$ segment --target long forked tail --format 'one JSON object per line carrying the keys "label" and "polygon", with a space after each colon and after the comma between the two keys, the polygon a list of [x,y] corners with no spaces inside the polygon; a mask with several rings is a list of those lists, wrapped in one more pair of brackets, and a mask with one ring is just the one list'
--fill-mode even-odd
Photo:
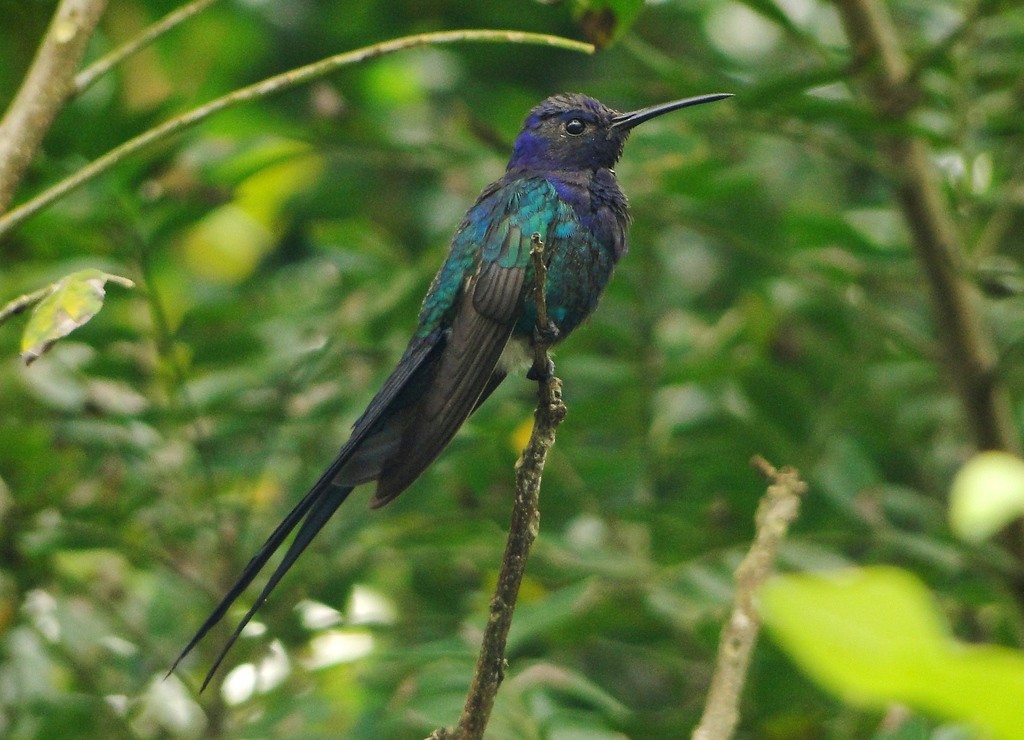
{"label": "long forked tail", "polygon": [[201,690],[205,689],[235,641],[277,584],[355,487],[378,477],[396,442],[416,389],[432,374],[430,360],[444,346],[441,332],[437,331],[410,344],[402,360],[354,426],[352,435],[332,463],[302,500],[292,509],[246,566],[240,576],[175,660],[168,673],[172,673],[182,660],[225,615],[230,607],[247,588],[296,527],[298,531],[282,559],[252,606],[234,631],[204,679]]}
{"label": "long forked tail", "polygon": [[353,489],[349,486],[339,486],[331,482],[335,471],[332,465],[313,488],[285,518],[247,565],[238,579],[175,660],[168,673],[173,672],[181,661],[224,616],[236,599],[242,594],[296,526],[301,522],[298,532],[275,570],[250,609],[242,619],[220,652],[204,679],[200,692],[205,689],[235,641],[277,584]]}
{"label": "long forked tail", "polygon": [[[309,493],[291,510],[252,559],[232,587],[179,655],[169,671],[173,671],[194,646],[217,624],[297,526],[299,530],[265,586],[218,655],[200,689],[205,689],[235,641],[267,597],[357,484],[376,480],[378,484],[372,506],[384,505],[407,488],[448,444],[464,421],[504,378],[504,370],[495,368],[512,331],[512,324],[479,314],[474,303],[474,290],[469,291],[449,333],[439,330],[410,344],[405,355],[353,428],[353,434]],[[522,282],[521,269],[515,280]]]}

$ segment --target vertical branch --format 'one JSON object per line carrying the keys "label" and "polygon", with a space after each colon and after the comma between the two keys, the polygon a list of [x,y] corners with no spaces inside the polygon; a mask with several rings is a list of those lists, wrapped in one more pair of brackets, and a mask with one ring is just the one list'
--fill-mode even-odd
{"label": "vertical branch", "polygon": [[545,285],[546,269],[543,260],[544,245],[539,234],[533,234],[531,253],[534,267],[537,314],[537,330],[534,342],[534,370],[541,368],[543,372],[532,373],[538,380],[538,404],[534,418],[534,427],[529,441],[516,465],[516,491],[508,538],[495,593],[491,601],[489,615],[473,681],[457,728],[436,730],[431,738],[458,738],[462,740],[476,740],[482,737],[507,666],[505,648],[515,606],[530,549],[539,531],[539,496],[542,475],[548,451],[554,443],[557,426],[564,419],[566,412],[561,395],[561,381],[553,375],[553,366],[547,353],[552,339],[547,320]]}
{"label": "vertical branch", "polygon": [[[531,238],[531,247],[530,254],[534,271],[534,296],[536,308],[536,331],[539,336],[549,335],[551,331],[546,302],[547,267],[544,258],[544,245],[539,233],[534,233]],[[546,374],[550,374],[553,369],[547,351],[550,345],[550,341],[535,341],[533,345],[534,351],[534,360],[532,373],[542,378]]]}
{"label": "vertical branch", "polygon": [[[962,246],[948,202],[944,198],[931,165],[927,145],[921,137],[899,132],[884,135],[882,142],[898,179],[896,186],[897,199],[912,234],[914,247],[929,284],[939,332],[944,342],[948,371],[957,387],[976,445],[981,449],[1020,450],[1020,441],[1013,423],[1009,396],[996,374],[996,357],[992,341],[980,313],[980,294],[964,274]],[[866,78],[873,105],[882,119],[905,123],[921,92],[916,83],[916,75],[903,52],[885,4],[875,0],[837,0],[837,4],[846,33]]]}
{"label": "vertical branch", "polygon": [[702,717],[692,736],[692,740],[726,740],[732,736],[739,718],[739,702],[761,623],[756,604],[756,592],[772,573],[778,548],[799,511],[800,498],[808,488],[794,468],[776,469],[759,455],[750,462],[770,480],[770,485],[760,502],[756,516],[756,529],[754,541],[736,571],[736,587],[732,612],[721,634],[714,673]]}
{"label": "vertical branch", "polygon": [[106,6],[106,0],[62,0],[42,40],[26,77],[0,123],[0,214],[6,210],[43,137],[74,89],[74,76],[84,54],[88,42]]}

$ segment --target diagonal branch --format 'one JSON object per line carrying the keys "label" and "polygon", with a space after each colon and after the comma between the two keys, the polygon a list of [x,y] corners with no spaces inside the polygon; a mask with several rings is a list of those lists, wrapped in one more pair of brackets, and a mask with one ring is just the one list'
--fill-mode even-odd
{"label": "diagonal branch", "polygon": [[73,80],[90,38],[106,6],[106,0],[62,0],[41,42],[26,77],[0,123],[0,213],[6,210],[43,137],[59,112],[74,90]]}
{"label": "diagonal branch", "polygon": [[210,6],[219,0],[192,0],[192,1],[172,11],[145,29],[138,35],[117,47],[85,68],[74,77],[72,94],[76,96],[81,94],[86,90],[98,79],[127,58],[149,45],[159,37]]}
{"label": "diagonal branch", "polygon": [[[977,448],[1018,451],[1021,443],[1013,423],[1009,396],[996,374],[996,353],[980,311],[981,298],[975,285],[968,280],[963,263],[964,250],[947,200],[943,196],[929,157],[927,143],[919,136],[902,132],[908,128],[902,126],[881,141],[896,173],[896,197],[912,235],[914,248],[929,285],[940,336],[944,341],[948,372],[957,387]],[[897,123],[905,123],[921,94],[908,59],[901,47],[886,5],[878,0],[838,0],[838,6],[845,30],[865,76],[872,101],[879,116]]]}
{"label": "diagonal branch", "polygon": [[[976,447],[981,450],[1001,450],[1020,454],[1021,442],[1014,418],[1010,395],[1000,376],[994,343],[982,313],[982,295],[965,270],[965,252],[950,205],[939,186],[926,141],[919,135],[890,132],[880,140],[896,173],[896,197],[910,230],[915,251],[929,286],[938,330],[944,344],[947,371],[957,389]],[[875,109],[882,118],[899,123],[908,123],[909,115],[922,94],[914,71],[902,49],[887,6],[878,0],[837,0],[842,22],[867,83]],[[1003,542],[1019,563],[1024,561],[1024,527],[1018,526],[1005,531]],[[1024,601],[1024,577],[1016,576],[1013,586],[1018,600]],[[896,131],[908,131],[908,126],[898,126]]]}
{"label": "diagonal branch", "polygon": [[34,214],[70,192],[107,171],[123,160],[228,108],[265,97],[325,76],[342,67],[418,46],[465,42],[536,44],[593,54],[592,45],[552,35],[515,31],[485,30],[459,30],[406,36],[330,57],[274,76],[232,92],[167,121],[118,146],[25,203],[0,216],[0,239]]}

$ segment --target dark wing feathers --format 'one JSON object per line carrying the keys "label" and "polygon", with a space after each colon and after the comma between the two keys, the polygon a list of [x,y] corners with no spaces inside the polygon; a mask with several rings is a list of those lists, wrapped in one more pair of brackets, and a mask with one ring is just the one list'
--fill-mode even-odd
{"label": "dark wing feathers", "polygon": [[525,267],[503,268],[493,262],[482,267],[475,281],[472,299],[472,307],[482,317],[501,324],[514,325],[521,307],[522,290],[525,274]]}
{"label": "dark wing feathers", "polygon": [[[240,621],[223,647],[205,677],[200,691],[205,689],[228,652],[257,611],[267,599],[278,583],[353,489],[327,484],[322,490],[314,489],[317,494],[316,500],[310,505],[296,535],[282,559],[250,608]],[[213,614],[217,616],[209,626],[204,625],[176,661],[175,665],[224,613],[245,587],[235,584],[222,604]],[[270,540],[259,552],[267,551],[264,560],[247,579],[247,584],[281,543],[274,545],[267,552]],[[295,526],[293,521],[288,530]]]}
{"label": "dark wing feathers", "polygon": [[421,367],[430,354],[443,348],[443,329],[437,328],[422,339],[414,339],[404,353],[397,366],[371,401],[364,412],[353,425],[352,435],[337,457],[342,457],[361,441],[362,437],[377,423],[385,417],[384,413],[408,385],[410,380],[421,371]]}
{"label": "dark wing feathers", "polygon": [[521,297],[524,268],[500,268],[493,264],[485,266],[465,290],[432,382],[417,405],[417,412],[404,433],[399,453],[383,468],[371,506],[376,508],[385,504],[405,490],[442,451],[475,408],[482,393],[487,388],[514,326],[514,311]]}
{"label": "dark wing feathers", "polygon": [[[273,588],[351,491],[353,485],[338,485],[335,480],[351,461],[363,473],[372,463],[362,446],[364,439],[374,439],[374,427],[379,425],[382,415],[434,351],[441,333],[436,331],[426,339],[410,347],[397,367],[354,426],[353,433],[331,465],[312,488],[286,516],[245,567],[242,573],[173,663],[171,671],[224,616],[235,601],[246,589],[295,528],[302,522],[297,534],[254,605],[240,622],[204,680],[203,689],[207,685],[229,649]],[[378,431],[377,435],[385,435],[390,431],[385,428]]]}
{"label": "dark wing feathers", "polygon": [[[449,257],[425,299],[420,322],[436,327],[424,336],[418,331],[398,365],[354,425],[352,435],[314,486],[279,524],[173,664],[172,671],[225,614],[297,526],[299,530],[255,602],[234,631],[203,682],[204,689],[239,635],[269,594],[356,485],[376,479],[379,483],[370,506],[379,507],[402,493],[443,450],[466,419],[503,379],[505,370],[496,367],[520,314],[532,233],[545,235],[558,206],[553,187],[546,180],[534,179],[488,187],[457,233]],[[463,284],[460,290],[452,290],[452,279]],[[472,218],[485,213],[487,219]]]}
{"label": "dark wing feathers", "polygon": [[[505,375],[496,367],[521,312],[525,277],[533,231],[547,231],[542,206],[520,222],[523,191],[515,190],[506,194],[506,210],[501,218],[492,220],[484,232],[490,244],[478,245],[477,250],[482,256],[475,273],[466,280],[444,349],[437,363],[433,380],[424,391],[403,437],[399,452],[383,469],[370,506],[378,509],[402,493],[445,448],[468,417],[477,407],[482,396],[490,394]],[[545,181],[529,181],[530,187],[550,187]]]}

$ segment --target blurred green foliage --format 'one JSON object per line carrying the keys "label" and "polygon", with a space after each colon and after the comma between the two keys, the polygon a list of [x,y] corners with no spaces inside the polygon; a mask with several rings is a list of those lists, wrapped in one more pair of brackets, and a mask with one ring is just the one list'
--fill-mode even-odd
{"label": "blurred green foliage", "polygon": [[[833,5],[815,0],[681,0],[646,4],[597,56],[515,45],[425,47],[350,68],[320,83],[222,114],[65,198],[0,243],[0,303],[86,268],[130,277],[139,287],[109,292],[102,312],[27,369],[18,358],[21,324],[0,326],[0,734],[9,737],[419,737],[458,718],[502,550],[522,429],[533,409],[532,383],[506,382],[409,493],[372,515],[355,495],[279,587],[205,696],[193,692],[227,632],[215,632],[175,677],[163,678],[174,656],[284,513],[321,471],[403,349],[421,299],[461,215],[482,187],[501,174],[513,138],[529,107],[553,92],[582,90],[621,110],[705,92],[734,91],[734,101],[661,118],[636,132],[618,171],[635,211],[630,249],[595,316],[555,356],[570,411],[544,475],[541,528],[510,641],[510,665],[490,729],[490,738],[660,738],[687,735],[700,714],[736,565],[749,542],[761,482],[746,463],[753,453],[800,468],[812,490],[781,557],[786,570],[883,563],[911,570],[934,594],[957,640],[1022,645],[1021,568],[995,544],[963,545],[947,527],[946,497],[952,475],[973,450],[961,405],[945,372],[925,284],[892,190],[895,174],[875,138],[893,125],[874,116]],[[584,37],[588,7],[634,13],[636,3],[448,2],[220,2],[101,80],[58,118],[18,195],[22,200],[147,127],[244,84],[327,55],[410,33],[455,28],[512,28]],[[907,132],[925,137],[965,245],[964,265],[986,291],[986,318],[1004,359],[999,368],[1021,420],[1022,242],[1024,10],[1016,3],[900,0],[888,3],[924,93]],[[810,682],[769,638],[759,643],[742,706],[741,735],[762,738],[867,738],[881,726],[883,710],[850,707]],[[13,95],[53,3],[0,0],[0,107]],[[170,2],[111,3],[90,53],[95,58],[171,9]],[[909,717],[916,738],[949,731],[938,717]]]}
{"label": "blurred green foliage", "polygon": [[883,709],[897,701],[913,707],[970,723],[985,734],[1000,738],[1017,738],[1024,726],[1024,652],[993,646],[968,645],[951,640],[924,584],[902,569],[879,567],[777,577],[762,589],[762,614],[771,631],[807,671],[851,701]]}

